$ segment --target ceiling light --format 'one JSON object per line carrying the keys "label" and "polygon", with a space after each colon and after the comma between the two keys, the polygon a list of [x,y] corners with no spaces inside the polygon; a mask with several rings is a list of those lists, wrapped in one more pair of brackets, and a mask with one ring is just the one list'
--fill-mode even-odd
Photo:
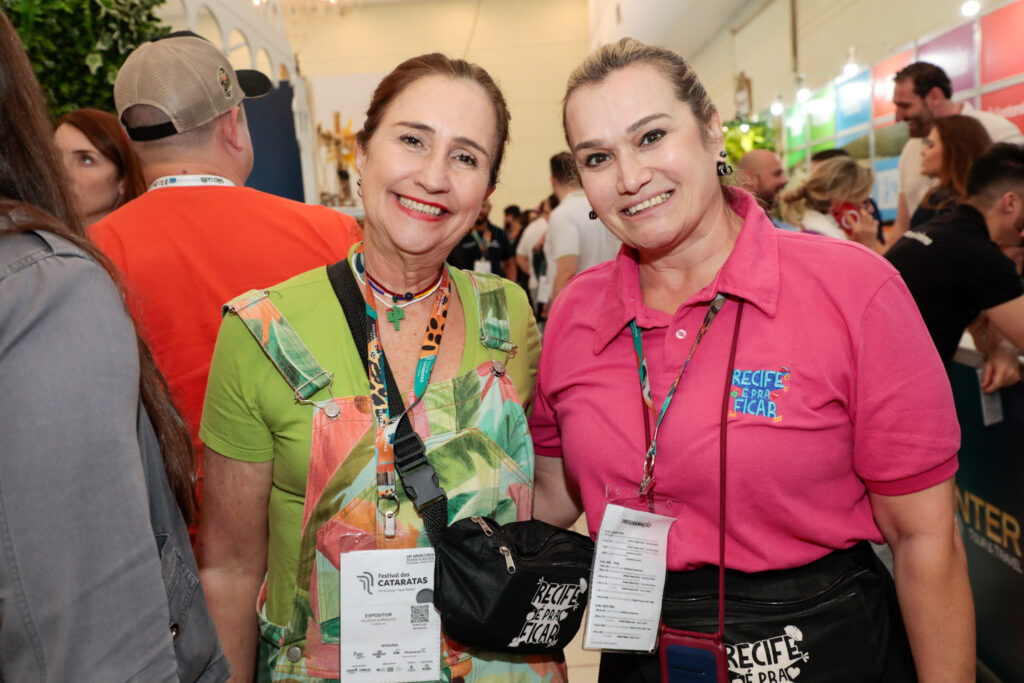
{"label": "ceiling light", "polygon": [[797,92],[796,96],[798,101],[802,103],[808,101],[810,98],[811,94],[808,88],[802,86]]}
{"label": "ceiling light", "polygon": [[843,75],[848,78],[850,78],[857,75],[860,70],[856,63],[850,61],[845,64],[843,70]]}
{"label": "ceiling light", "polygon": [[976,0],[968,0],[961,5],[961,14],[966,17],[972,17],[979,13],[980,7],[980,3]]}
{"label": "ceiling light", "polygon": [[770,112],[772,115],[777,117],[783,115],[784,107],[782,103],[778,98],[772,104],[770,108]]}

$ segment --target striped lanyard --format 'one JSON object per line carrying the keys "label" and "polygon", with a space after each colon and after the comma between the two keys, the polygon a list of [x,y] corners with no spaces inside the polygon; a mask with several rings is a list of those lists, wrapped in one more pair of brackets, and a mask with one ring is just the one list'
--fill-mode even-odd
{"label": "striped lanyard", "polygon": [[[388,403],[388,393],[383,362],[384,358],[378,330],[378,313],[375,307],[375,298],[365,271],[365,259],[361,243],[354,251],[352,261],[353,270],[359,279],[365,282],[369,379],[373,413],[375,421],[375,450],[377,477],[378,509],[382,509],[384,500],[392,501],[395,508],[385,511],[385,536],[391,537],[395,536],[395,517],[398,508],[393,443],[400,416],[391,419]],[[450,294],[450,281],[448,272],[445,266],[438,289],[437,294],[425,334],[416,368],[414,387],[415,400],[406,408],[406,412],[412,409],[425,393],[438,353],[447,317]]]}
{"label": "striped lanyard", "polygon": [[[654,486],[653,474],[657,449],[656,444],[658,430],[666,414],[677,387],[690,361],[694,355],[704,335],[723,306],[726,299],[725,295],[718,293],[710,303],[702,324],[692,345],[685,361],[676,378],[670,387],[661,408],[660,413],[656,412],[653,402],[647,365],[643,350],[641,332],[634,318],[630,321],[630,325],[637,362],[643,400],[650,415],[657,415],[653,434],[646,453],[639,493],[645,497]],[[649,419],[645,412],[645,422]]]}
{"label": "striped lanyard", "polygon": [[169,187],[219,186],[234,186],[233,182],[220,176],[205,174],[200,175],[178,175],[164,176],[157,179],[147,188],[147,191]]}

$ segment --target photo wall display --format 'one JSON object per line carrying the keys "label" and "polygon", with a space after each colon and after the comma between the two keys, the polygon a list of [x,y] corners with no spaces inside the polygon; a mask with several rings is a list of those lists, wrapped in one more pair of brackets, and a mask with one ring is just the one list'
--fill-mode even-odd
{"label": "photo wall display", "polygon": [[808,168],[810,155],[821,149],[843,147],[857,158],[865,160],[889,179],[877,181],[875,198],[886,221],[894,220],[896,211],[895,195],[888,191],[889,181],[895,175],[895,161],[908,137],[906,126],[896,123],[892,94],[895,73],[913,61],[929,61],[943,68],[951,79],[954,100],[970,102],[973,106],[1004,116],[1024,131],[1024,50],[1019,49],[1020,36],[1024,34],[1024,0],[1015,0],[943,32],[920,39],[849,78],[840,78],[815,93],[804,103],[797,102],[783,111],[780,137],[782,156],[791,172]]}

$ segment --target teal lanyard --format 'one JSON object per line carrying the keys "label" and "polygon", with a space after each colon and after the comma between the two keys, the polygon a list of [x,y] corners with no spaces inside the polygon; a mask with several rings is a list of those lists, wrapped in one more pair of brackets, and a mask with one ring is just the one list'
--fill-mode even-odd
{"label": "teal lanyard", "polygon": [[482,258],[486,258],[489,247],[493,239],[493,235],[491,239],[485,241],[482,233],[478,233],[474,230],[471,230],[471,235],[480,250]]}
{"label": "teal lanyard", "polygon": [[[654,430],[646,454],[640,488],[640,495],[647,495],[654,485],[654,470],[658,430],[666,414],[677,387],[690,361],[693,357],[704,335],[723,306],[726,299],[725,295],[718,293],[710,303],[702,324],[692,345],[686,359],[675,380],[670,387],[656,420]],[[652,415],[656,413],[653,402],[647,365],[643,350],[641,332],[634,317],[630,324],[637,361],[643,401]]]}

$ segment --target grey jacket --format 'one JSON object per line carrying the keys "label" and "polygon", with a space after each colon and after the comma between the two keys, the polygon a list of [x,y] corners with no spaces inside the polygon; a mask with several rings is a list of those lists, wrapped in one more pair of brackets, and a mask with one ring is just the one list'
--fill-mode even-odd
{"label": "grey jacket", "polygon": [[206,609],[186,531],[164,475],[161,456],[148,417],[140,410],[138,357],[132,325],[115,286],[99,264],[70,243],[47,232],[0,236],[0,681],[221,681],[230,673]]}

